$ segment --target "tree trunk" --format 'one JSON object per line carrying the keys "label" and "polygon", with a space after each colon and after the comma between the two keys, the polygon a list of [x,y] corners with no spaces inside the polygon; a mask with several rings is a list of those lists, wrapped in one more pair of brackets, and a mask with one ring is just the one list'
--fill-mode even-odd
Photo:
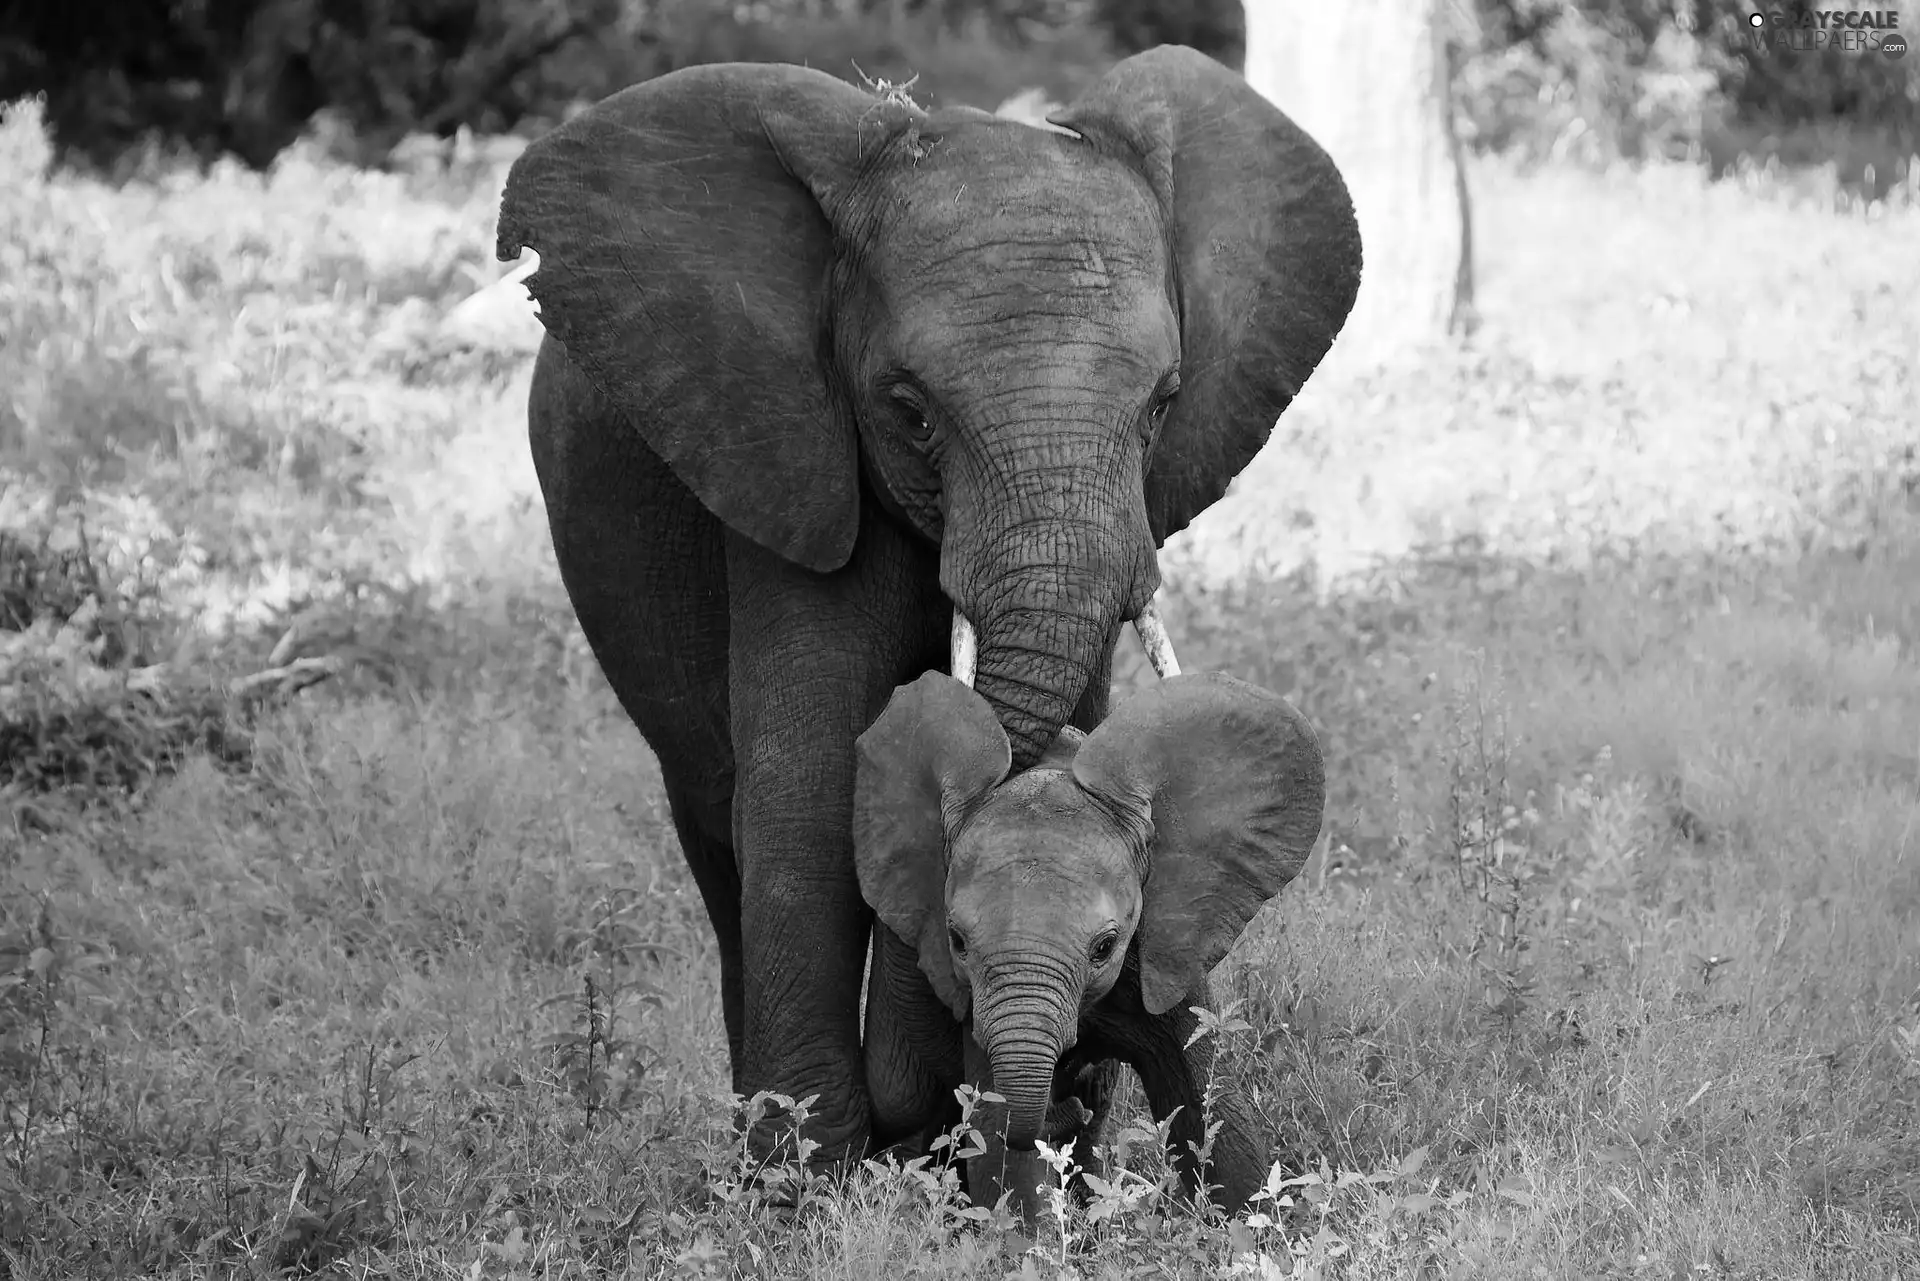
{"label": "tree trunk", "polygon": [[1452,75],[1465,22],[1472,21],[1466,0],[1345,0],[1335,5],[1309,5],[1296,0],[1246,0],[1246,80],[1321,143],[1338,165],[1352,194],[1362,235],[1364,264],[1359,297],[1337,348],[1382,361],[1407,348],[1465,331],[1471,323],[1471,239],[1467,192],[1452,107]]}

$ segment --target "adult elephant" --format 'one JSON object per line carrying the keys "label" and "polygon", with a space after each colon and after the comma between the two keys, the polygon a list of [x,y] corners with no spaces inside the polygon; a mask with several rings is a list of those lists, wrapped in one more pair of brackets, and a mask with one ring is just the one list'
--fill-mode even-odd
{"label": "adult elephant", "polygon": [[1330,346],[1357,292],[1360,245],[1347,191],[1327,155],[1236,75],[1190,49],[1166,46],[1120,62],[1044,131],[965,108],[928,113],[811,70],[775,64],[690,67],[617,93],[533,144],[513,166],[502,202],[498,250],[508,260],[530,245],[542,259],[528,283],[546,328],[528,403],[532,449],[564,585],[602,670],[660,761],[673,821],[717,936],[734,1089],[817,1096],[810,1132],[824,1157],[858,1155],[874,1138],[859,1030],[861,968],[873,917],[857,881],[851,831],[856,742],[899,684],[949,664],[949,642],[977,658],[976,687],[1004,729],[1016,769],[1035,762],[1067,723],[1090,730],[1104,717],[1118,631],[1148,610],[1159,581],[1155,548],[1221,495]]}

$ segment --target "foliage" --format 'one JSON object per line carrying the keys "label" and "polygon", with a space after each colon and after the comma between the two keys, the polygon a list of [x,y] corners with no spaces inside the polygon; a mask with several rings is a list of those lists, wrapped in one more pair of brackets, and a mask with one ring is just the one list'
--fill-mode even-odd
{"label": "foliage", "polygon": [[155,620],[105,583],[80,530],[55,528],[46,518],[49,503],[22,504],[23,477],[0,474],[0,795],[31,820],[30,796],[55,792],[69,797],[136,789],[189,753],[203,751],[224,763],[246,763],[245,737],[229,724],[217,696],[202,688],[135,687],[127,678],[127,668],[154,661],[143,646]]}
{"label": "foliage", "polygon": [[1093,18],[1111,37],[1121,53],[1138,52],[1162,44],[1188,45],[1230,66],[1240,67],[1245,53],[1245,21],[1242,0],[1095,0]]}
{"label": "foliage", "polygon": [[1737,66],[1721,26],[1704,33],[1677,21],[1670,3],[1643,0],[1484,0],[1478,54],[1464,62],[1459,89],[1467,139],[1480,148],[1594,161],[1620,156],[1660,155],[1679,158],[1698,148],[1723,107],[1723,81]]}
{"label": "foliage", "polygon": [[653,37],[631,62],[589,86],[564,64],[556,64],[551,92],[589,101],[600,96],[597,84],[609,89],[686,66],[723,61],[780,61],[816,67],[856,84],[868,78],[914,83],[915,100],[927,106],[969,105],[990,110],[1023,89],[1039,87],[1057,100],[1068,99],[1109,65],[1112,54],[1101,34],[1080,24],[1049,25],[1034,21],[958,21],[934,6],[880,16],[860,14],[755,18],[750,7],[716,13],[708,5],[692,4],[656,13],[651,30]]}
{"label": "foliage", "polygon": [[1322,730],[1331,790],[1326,844],[1216,971],[1218,1074],[1252,1099],[1279,1145],[1266,1196],[1229,1221],[1172,1202],[1157,1129],[1130,1084],[1108,1134],[1108,1173],[1061,1151],[1052,1229],[1032,1241],[956,1200],[943,1160],[864,1164],[842,1176],[743,1161],[737,1115],[802,1112],[806,1099],[730,1099],[714,947],[649,755],[595,670],[558,586],[524,443],[527,360],[447,333],[439,320],[485,273],[504,148],[384,174],[349,171],[299,143],[264,177],[226,163],[152,187],[43,175],[40,124],[17,111],[0,131],[0,228],[0,464],[9,468],[0,605],[16,627],[97,614],[69,638],[91,668],[164,661],[208,676],[258,667],[291,629],[320,651],[375,650],[393,676],[332,683],[254,715],[245,769],[181,741],[125,802],[45,815],[0,826],[0,1254],[10,1275],[928,1276],[1101,1277],[1908,1276],[1920,1212],[1920,984],[1913,796],[1920,785],[1920,460],[1912,452],[1915,210],[1755,173],[1718,186],[1670,165],[1594,173],[1475,164],[1487,236],[1503,247],[1475,349],[1380,373],[1327,366],[1288,411],[1275,446],[1166,558],[1165,613],[1189,668],[1228,670],[1292,697]]}
{"label": "foliage", "polygon": [[[1758,49],[1749,38],[1746,9],[1694,0],[1476,0],[1480,34],[1462,68],[1459,97],[1468,137],[1480,148],[1592,160],[1651,155],[1706,157],[1723,173],[1744,154],[1777,155],[1785,162],[1816,164],[1839,157],[1848,179],[1876,195],[1898,182],[1920,147],[1920,83],[1910,61],[1829,48],[1818,55]],[[1857,148],[1877,159],[1877,174],[1863,173],[1866,163],[1845,154]],[[1768,11],[1799,12],[1792,4]]]}
{"label": "foliage", "polygon": [[410,129],[449,136],[460,124],[498,129],[513,126],[532,105],[515,90],[520,76],[570,40],[611,35],[623,15],[620,0],[376,0],[344,5],[315,0],[275,0],[259,5],[209,4],[204,0],[128,0],[114,6],[119,22],[52,3],[29,4],[26,31],[19,33],[0,99],[44,92],[56,146],[110,164],[150,132],[189,145],[207,158],[227,152],[261,168],[299,135],[316,109],[335,111],[377,156]]}
{"label": "foliage", "polygon": [[1111,55],[1084,24],[1064,24],[1044,5],[1000,5],[986,22],[961,22],[951,5],[892,11],[884,22],[856,6],[737,4],[705,0],[375,0],[343,6],[316,0],[276,0],[258,6],[210,5],[201,0],[129,0],[124,24],[80,22],[66,6],[31,4],[26,27],[0,44],[0,101],[41,92],[59,156],[115,167],[149,139],[188,146],[205,160],[225,153],[263,169],[325,108],[351,158],[378,162],[409,132],[448,137],[462,127],[489,133],[557,120],[576,102],[596,100],[625,85],[687,65],[732,60],[799,62],[855,79],[855,65],[902,80],[918,74],[935,101],[991,106],[1035,84],[1061,94],[1091,76]]}
{"label": "foliage", "polygon": [[[914,83],[922,102],[992,107],[1027,89],[1064,102],[1119,55],[1164,43],[1190,44],[1236,67],[1244,54],[1241,0],[537,0],[374,0],[346,5],[298,0],[235,7],[196,0],[121,0],[118,22],[79,21],[70,7],[37,0],[0,37],[0,100],[44,91],[58,154],[124,172],[150,162],[148,142],[265,167],[319,114],[338,153],[366,164],[384,162],[404,136],[541,129],[618,88],[685,66],[718,61],[783,61],[815,66],[857,82],[862,75]],[[1455,93],[1466,137],[1481,150],[1600,163],[1619,157],[1703,158],[1725,173],[1747,154],[1791,164],[1837,162],[1847,182],[1877,196],[1900,182],[1920,144],[1920,85],[1911,61],[1832,51],[1816,56],[1756,52],[1735,10],[1699,0],[1462,0],[1444,7],[1458,31]]]}
{"label": "foliage", "polygon": [[346,670],[340,656],[296,656],[297,628],[275,649],[277,666],[224,683],[204,663],[188,666],[163,661],[147,647],[176,626],[142,557],[126,582],[111,582],[89,544],[82,512],[56,509],[50,494],[27,478],[0,470],[0,796],[23,825],[45,828],[54,823],[53,809],[136,795],[192,755],[227,768],[244,770],[252,764],[251,713],[266,699],[290,694]]}

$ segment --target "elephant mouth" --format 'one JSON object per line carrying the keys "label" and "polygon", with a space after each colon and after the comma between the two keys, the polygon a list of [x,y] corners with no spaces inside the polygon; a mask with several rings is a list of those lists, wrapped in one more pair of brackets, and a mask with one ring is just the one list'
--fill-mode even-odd
{"label": "elephant mouth", "polygon": [[[1133,627],[1157,676],[1162,679],[1180,674],[1180,667],[1168,633],[1153,599],[1149,599],[1132,621]],[[953,678],[969,688],[974,687],[979,647],[977,632],[963,612],[956,606],[953,612],[949,672]]]}

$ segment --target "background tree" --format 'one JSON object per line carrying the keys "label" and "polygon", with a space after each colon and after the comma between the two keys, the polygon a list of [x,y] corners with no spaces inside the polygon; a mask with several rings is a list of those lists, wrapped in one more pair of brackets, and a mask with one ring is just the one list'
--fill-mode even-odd
{"label": "background tree", "polygon": [[462,124],[486,130],[510,129],[532,105],[519,89],[526,74],[575,39],[614,31],[623,17],[622,0],[264,0],[250,5],[213,0],[108,0],[97,6],[68,5],[57,0],[19,0],[0,27],[0,99],[46,93],[46,120],[62,158],[84,157],[107,167],[148,136],[180,142],[208,159],[226,153],[261,168],[298,136],[319,108],[333,108],[361,141],[366,159],[376,159],[409,130],[450,136]]}
{"label": "background tree", "polygon": [[1244,56],[1245,30],[1241,0],[1093,0],[1093,15],[1121,53],[1139,52],[1161,44],[1180,44],[1190,46],[1232,67],[1239,68]]}
{"label": "background tree", "polygon": [[[325,107],[345,129],[328,129],[329,145],[374,164],[407,132],[541,132],[579,103],[688,64],[777,60],[904,82],[924,104],[994,106],[1017,94],[1068,102],[1118,57],[1162,43],[1187,44],[1249,74],[1339,150],[1357,155],[1349,123],[1401,139],[1438,166],[1441,191],[1451,169],[1431,130],[1457,122],[1460,148],[1582,166],[1653,157],[1707,161],[1717,176],[1744,161],[1835,167],[1843,185],[1873,197],[1905,185],[1920,138],[1920,58],[1754,48],[1742,9],[1719,0],[1365,0],[1310,9],[1294,0],[1250,0],[1261,54],[1245,63],[1242,0],[86,0],[5,0],[0,5],[0,102],[43,92],[58,160],[114,165],[152,140],[263,167]],[[1405,114],[1415,99],[1435,104],[1441,83],[1451,83],[1454,113]],[[1416,188],[1419,168],[1403,165],[1388,174]],[[1380,177],[1356,173],[1357,190],[1377,189]]]}
{"label": "background tree", "polygon": [[1363,239],[1365,263],[1360,293],[1340,345],[1368,356],[1386,357],[1406,344],[1430,341],[1463,329],[1470,321],[1472,270],[1470,214],[1451,88],[1461,40],[1473,17],[1450,0],[1354,0],[1331,6],[1291,0],[1246,0],[1246,78],[1321,143],[1339,166],[1352,193]]}

